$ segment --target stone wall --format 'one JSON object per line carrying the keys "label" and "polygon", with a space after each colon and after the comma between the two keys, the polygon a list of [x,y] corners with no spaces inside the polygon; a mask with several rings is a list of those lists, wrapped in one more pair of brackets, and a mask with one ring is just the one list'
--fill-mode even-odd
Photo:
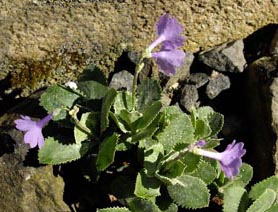
{"label": "stone wall", "polygon": [[235,0],[191,0],[183,1],[177,0],[173,1],[165,0],[90,0],[16,0],[12,1],[6,0],[0,0],[0,65],[1,69],[0,79],[5,78],[11,72],[13,87],[25,88],[22,95],[28,94],[30,90],[55,82],[64,82],[77,76],[84,66],[92,62],[97,64],[107,73],[113,69],[114,63],[123,50],[130,50],[139,51],[150,43],[155,36],[154,25],[159,16],[167,12],[176,17],[185,27],[184,35],[188,37],[184,50],[196,52],[201,48],[206,49],[220,43],[242,38],[263,26],[270,23],[278,23],[278,0],[245,0],[241,1]]}

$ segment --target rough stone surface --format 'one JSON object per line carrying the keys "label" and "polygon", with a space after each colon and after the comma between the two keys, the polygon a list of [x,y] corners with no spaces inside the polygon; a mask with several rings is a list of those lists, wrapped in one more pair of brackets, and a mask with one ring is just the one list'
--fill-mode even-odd
{"label": "rough stone surface", "polygon": [[277,149],[278,145],[278,94],[278,69],[277,71],[278,63],[278,56],[273,57],[267,57],[261,58],[250,65],[248,69],[248,78],[246,90],[247,97],[246,102],[248,103],[247,108],[248,108],[247,112],[249,119],[252,144],[249,149],[255,157],[251,157],[253,164],[255,170],[260,170],[255,174],[260,180],[271,175],[278,173],[278,153]]}
{"label": "rough stone surface", "polygon": [[[46,212],[52,211],[55,212],[69,212],[70,210],[63,200],[63,195],[64,183],[62,178],[53,176],[53,168],[50,166],[33,167],[24,165],[25,157],[28,152],[28,146],[22,142],[23,137],[21,132],[14,129],[9,131],[10,136],[15,140],[14,152],[6,153],[0,157],[0,173],[1,171],[0,180],[0,205],[1,211],[10,212],[8,211],[19,212],[35,211]],[[2,140],[3,136],[1,136]]]}
{"label": "rough stone surface", "polygon": [[225,72],[243,72],[244,68],[246,64],[245,58],[243,52],[244,47],[243,40],[238,40],[233,42],[227,43],[225,43],[210,50],[203,52],[201,52],[199,56],[199,60],[210,67],[218,71]]}
{"label": "rough stone surface", "polygon": [[182,92],[180,102],[181,104],[187,111],[191,111],[192,107],[197,108],[199,105],[198,99],[199,99],[198,91],[195,85],[185,85],[182,90]]}
{"label": "rough stone surface", "polygon": [[198,88],[199,88],[206,84],[209,80],[209,76],[207,74],[203,73],[194,73],[190,74],[190,75],[188,79],[188,82],[193,84]]}
{"label": "rough stone surface", "polygon": [[157,1],[135,0],[108,1],[104,0],[96,1],[86,0],[82,1],[44,0],[1,0],[0,5],[0,42],[1,46],[0,55],[1,78],[5,77],[8,72],[12,72],[12,78],[13,86],[23,88],[26,92],[51,83],[73,80],[86,64],[93,62],[100,66],[106,73],[113,70],[115,60],[121,54],[122,50],[129,49],[140,51],[147,46],[155,38],[154,25],[160,15],[168,12],[176,17],[185,28],[184,34],[188,38],[184,49],[195,52],[201,47],[206,49],[220,43],[242,38],[259,28],[269,23],[274,23],[278,21],[278,10],[275,1],[248,0],[240,1],[229,0],[225,1],[194,0],[184,1],[171,1],[161,0]]}
{"label": "rough stone surface", "polygon": [[270,55],[277,55],[278,53],[278,27],[275,32],[272,40],[271,41],[270,47],[269,50]]}
{"label": "rough stone surface", "polygon": [[209,82],[206,88],[206,93],[209,98],[212,99],[219,95],[222,91],[228,89],[230,86],[230,82],[229,77],[226,76],[221,73],[214,71],[213,71],[210,78]]}
{"label": "rough stone surface", "polygon": [[133,75],[127,71],[123,70],[125,71],[123,71],[113,74],[113,76],[109,85],[111,87],[117,89],[115,90],[119,90],[123,88],[126,88],[126,90],[131,92],[132,90],[133,79]]}

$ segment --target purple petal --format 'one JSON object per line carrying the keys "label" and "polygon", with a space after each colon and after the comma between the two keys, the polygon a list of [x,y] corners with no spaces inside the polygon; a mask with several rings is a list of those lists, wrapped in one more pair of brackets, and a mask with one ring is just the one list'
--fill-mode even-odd
{"label": "purple petal", "polygon": [[158,52],[152,53],[152,57],[156,59],[156,63],[158,64],[160,71],[167,75],[171,75],[175,74],[176,70],[175,71],[176,67],[177,67],[181,66],[184,60],[185,54],[182,50],[175,49],[170,51],[165,51],[163,50]]}
{"label": "purple petal", "polygon": [[176,18],[171,18],[169,14],[164,14],[166,15],[161,16],[156,26],[156,30],[158,37],[149,47],[150,51],[156,46],[161,43],[169,43],[166,45],[171,46],[171,49],[177,48],[183,46],[184,44],[185,39],[184,37],[180,35],[183,31],[183,27],[179,24]]}
{"label": "purple petal", "polygon": [[29,131],[25,133],[24,137],[24,141],[25,143],[30,145],[30,148],[32,148],[36,147],[38,143],[38,138],[37,140],[38,136],[42,135],[41,134],[41,130],[39,130],[39,127],[38,129],[34,129]]}
{"label": "purple petal", "polygon": [[14,121],[16,125],[15,127],[19,130],[22,131],[27,131],[31,129],[35,126],[36,126],[36,122],[29,119],[30,120],[26,119],[17,119]]}
{"label": "purple petal", "polygon": [[184,42],[185,38],[179,35],[183,32],[183,27],[179,24],[176,18],[171,18],[169,14],[168,13],[162,16],[161,16],[156,26],[157,35],[159,36],[163,36],[165,41],[170,41],[176,45],[178,47],[182,46]]}
{"label": "purple petal", "polygon": [[53,117],[53,115],[52,114],[48,114],[47,116],[37,122],[37,125],[41,128],[43,128]]}

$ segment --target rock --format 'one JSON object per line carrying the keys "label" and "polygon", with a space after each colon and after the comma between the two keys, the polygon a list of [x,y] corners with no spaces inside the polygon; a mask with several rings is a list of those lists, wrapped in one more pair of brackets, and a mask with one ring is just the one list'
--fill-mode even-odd
{"label": "rock", "polygon": [[206,93],[209,98],[212,99],[219,95],[221,91],[228,89],[230,86],[230,82],[229,77],[226,76],[218,72],[214,71],[213,71],[210,78],[209,82],[206,88]]}
{"label": "rock", "polygon": [[111,87],[116,89],[117,90],[124,88],[131,92],[132,90],[133,79],[133,75],[127,71],[125,70],[122,71],[114,74],[113,75],[111,81],[109,85]]}
{"label": "rock", "polygon": [[[262,1],[254,1],[247,4],[230,0],[224,2],[216,1],[207,1],[197,2],[192,0],[184,2],[135,0],[116,1],[96,0],[69,1],[55,0],[16,0],[12,1],[2,0],[0,4],[0,42],[1,46],[0,55],[0,79],[4,78],[8,73],[12,73],[13,88],[23,88],[22,96],[27,96],[33,91],[44,86],[58,82],[63,83],[70,80],[74,81],[76,77],[88,63],[94,63],[106,73],[113,71],[115,62],[123,51],[136,51],[140,52],[148,46],[155,38],[154,26],[160,15],[165,14],[165,7],[169,13],[177,18],[183,25],[185,30],[184,35],[188,36],[185,47],[187,51],[197,52],[201,47],[206,49],[223,42],[246,36],[255,30],[269,23],[278,23],[277,6],[274,2]],[[264,7],[264,13],[260,12]]]}
{"label": "rock", "polygon": [[[1,211],[25,212],[30,211],[34,211],[47,212],[51,211],[56,212],[69,212],[70,210],[66,203],[63,200],[64,183],[62,178],[53,176],[53,166],[40,166],[38,167],[26,166],[25,162],[25,157],[28,152],[28,146],[22,142],[23,137],[22,133],[12,128],[8,133],[15,142],[14,147],[14,151],[3,154],[0,158],[0,188],[1,186],[0,195],[0,205]],[[4,139],[2,135],[0,139]]]}
{"label": "rock", "polygon": [[198,59],[205,64],[213,69],[214,69],[221,72],[233,72],[237,73],[239,72],[243,72],[246,62],[243,52],[244,47],[243,40],[238,40],[229,43],[225,43],[217,47],[207,51],[203,52],[200,53]]}
{"label": "rock", "polygon": [[181,105],[188,111],[192,111],[190,110],[194,107],[195,108],[199,106],[199,102],[198,101],[199,97],[197,88],[195,87],[197,86],[187,84],[183,87],[181,96],[180,101]]}
{"label": "rock", "polygon": [[186,80],[186,79],[190,74],[190,70],[191,64],[192,64],[194,59],[194,55],[192,53],[188,52],[186,52],[184,62],[181,67],[178,68],[176,72],[173,76],[171,76],[166,85],[164,89],[165,90],[171,91],[175,89],[179,86],[179,83]]}
{"label": "rock", "polygon": [[278,28],[277,28],[271,41],[269,51],[270,55],[277,55],[278,53]]}
{"label": "rock", "polygon": [[209,76],[207,74],[203,73],[194,73],[190,74],[190,75],[187,81],[192,84],[193,84],[198,88],[199,88],[206,84],[209,80]]}
{"label": "rock", "polygon": [[246,85],[246,96],[247,108],[246,112],[248,116],[251,140],[250,150],[251,154],[257,157],[251,157],[253,169],[260,171],[255,171],[257,179],[263,179],[274,174],[278,174],[278,153],[277,149],[278,141],[278,79],[278,59],[277,55],[272,57],[267,57],[261,58],[253,63],[248,68],[248,79]]}

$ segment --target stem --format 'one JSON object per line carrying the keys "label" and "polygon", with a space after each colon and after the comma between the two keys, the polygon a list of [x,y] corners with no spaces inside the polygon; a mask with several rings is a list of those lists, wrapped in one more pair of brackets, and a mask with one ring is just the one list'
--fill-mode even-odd
{"label": "stem", "polygon": [[73,106],[75,107],[70,111],[69,110],[69,115],[71,116],[75,123],[77,127],[89,136],[92,137],[92,135],[90,131],[87,127],[82,125],[78,119],[77,116],[78,111],[79,113],[79,108],[77,106]]}
{"label": "stem", "polygon": [[183,157],[189,150],[189,148],[186,148],[178,152],[173,152],[173,154],[168,157],[165,161],[163,161],[164,164],[170,162],[170,161],[174,161],[179,159]]}
{"label": "stem", "polygon": [[135,72],[133,80],[132,91],[132,110],[135,110],[135,96],[137,85],[138,76],[142,69],[143,69],[144,65],[143,58],[144,60],[144,54],[143,54],[140,59],[138,64],[137,65],[135,69]]}

